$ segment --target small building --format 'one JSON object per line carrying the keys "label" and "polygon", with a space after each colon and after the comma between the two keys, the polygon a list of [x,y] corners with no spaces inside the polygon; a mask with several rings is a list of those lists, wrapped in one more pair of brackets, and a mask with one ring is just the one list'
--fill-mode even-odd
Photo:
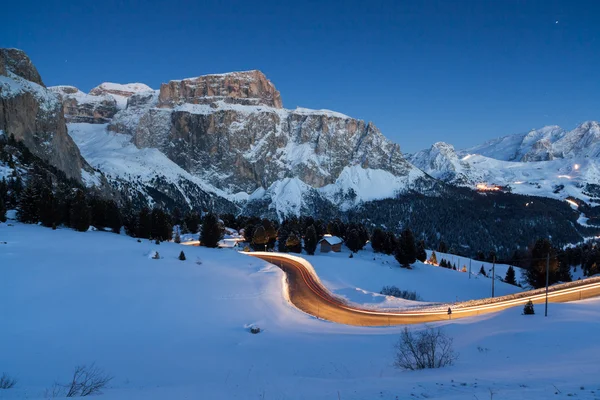
{"label": "small building", "polygon": [[329,252],[331,251],[336,252],[340,252],[343,241],[342,239],[336,236],[329,235],[325,235],[319,242],[321,248],[320,252]]}

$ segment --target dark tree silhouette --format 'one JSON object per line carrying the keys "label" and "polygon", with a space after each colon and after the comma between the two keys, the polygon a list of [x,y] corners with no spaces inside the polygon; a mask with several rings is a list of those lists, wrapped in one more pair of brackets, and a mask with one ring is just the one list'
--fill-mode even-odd
{"label": "dark tree silhouette", "polygon": [[504,281],[509,284],[514,285],[516,286],[517,284],[515,276],[515,272],[513,267],[511,266],[509,266],[509,267],[507,270]]}
{"label": "dark tree silhouette", "polygon": [[269,238],[263,226],[259,225],[254,232],[252,242],[252,246],[254,250],[259,251],[265,251],[269,242]]}
{"label": "dark tree silhouette", "polygon": [[219,223],[218,217],[214,213],[209,213],[205,215],[202,224],[202,228],[201,232],[200,241],[202,245],[211,248],[215,248],[218,246],[218,242],[222,239],[223,235],[222,229]]}
{"label": "dark tree silhouette", "polygon": [[416,250],[416,259],[422,262],[425,262],[427,258],[427,256],[425,248],[425,242],[422,240],[420,240]]}
{"label": "dark tree silhouette", "polygon": [[91,212],[86,199],[85,193],[81,190],[77,190],[72,200],[70,210],[70,223],[72,228],[78,231],[84,232],[88,230],[90,225],[91,219]]}
{"label": "dark tree silhouette", "polygon": [[406,268],[410,268],[410,264],[413,264],[416,260],[416,248],[413,234],[410,229],[405,229],[401,234],[398,243],[397,249],[395,255],[396,260],[400,263],[402,267]]}
{"label": "dark tree silhouette", "polygon": [[361,239],[357,230],[355,229],[351,230],[347,236],[346,243],[345,243],[348,248],[353,252],[358,252],[361,248],[362,250],[363,244],[361,243]]}
{"label": "dark tree silhouette", "polygon": [[306,230],[305,236],[304,239],[304,247],[306,251],[309,255],[314,255],[315,252],[317,247],[318,240],[316,230],[314,226],[310,225]]}
{"label": "dark tree silhouette", "polygon": [[556,257],[556,251],[547,239],[538,239],[535,243],[530,252],[530,259],[529,268],[526,269],[525,276],[527,282],[531,287],[536,288],[545,287],[546,281],[546,259],[549,254],[549,284],[551,285],[559,281],[559,276],[558,261]]}
{"label": "dark tree silhouette", "polygon": [[302,248],[300,239],[299,238],[295,233],[291,233],[288,237],[286,241],[286,246],[288,250],[289,251],[295,253],[301,253]]}

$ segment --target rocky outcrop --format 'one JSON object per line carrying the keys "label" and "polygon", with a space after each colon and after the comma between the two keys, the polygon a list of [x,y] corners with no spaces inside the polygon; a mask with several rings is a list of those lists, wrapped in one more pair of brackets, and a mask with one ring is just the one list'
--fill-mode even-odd
{"label": "rocky outcrop", "polygon": [[181,80],[177,80],[161,85],[159,99],[159,107],[165,107],[170,108],[184,103],[197,104],[210,104],[221,99],[228,103],[244,105],[264,105],[276,108],[282,108],[282,101],[279,93],[261,71],[249,71],[210,75],[203,76]]}
{"label": "rocky outcrop", "polygon": [[549,140],[544,138],[533,143],[530,150],[521,157],[520,161],[524,162],[547,161],[554,159],[552,152],[552,144]]}
{"label": "rocky outcrop", "polygon": [[39,73],[27,55],[22,50],[10,48],[0,49],[0,75],[6,75],[7,71],[39,85],[45,87]]}
{"label": "rocky outcrop", "polygon": [[66,122],[91,123],[108,123],[118,111],[116,99],[109,95],[89,95],[72,86],[56,86],[48,88],[59,96],[62,102]]}
{"label": "rocky outcrop", "polygon": [[125,109],[127,106],[128,99],[132,96],[138,93],[149,92],[153,90],[150,87],[142,83],[134,83],[122,84],[105,82],[90,90],[89,95],[94,96],[108,96],[113,98],[116,102],[118,109]]}
{"label": "rocky outcrop", "polygon": [[32,153],[48,162],[64,172],[68,177],[81,181],[82,160],[78,149],[67,133],[62,104],[56,95],[44,87],[39,74],[25,53],[19,50],[11,49],[0,49],[0,129],[24,143]]}

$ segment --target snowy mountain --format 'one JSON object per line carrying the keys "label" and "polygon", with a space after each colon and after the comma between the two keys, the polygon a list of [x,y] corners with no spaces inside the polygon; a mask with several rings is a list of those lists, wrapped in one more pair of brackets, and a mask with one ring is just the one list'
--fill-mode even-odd
{"label": "snowy mountain", "polygon": [[[155,91],[141,84],[118,86],[104,83],[86,94],[64,86],[53,88],[62,95],[65,112],[69,117],[69,132],[82,151],[86,160],[113,180],[151,186],[157,180],[168,182],[186,204],[198,204],[188,192],[191,185],[243,208],[247,202],[265,205],[276,216],[312,211],[316,202],[347,209],[362,201],[389,197],[434,185],[432,179],[405,160],[398,145],[386,139],[374,125],[328,110],[284,109],[280,95],[271,82],[259,71],[244,71],[171,81]],[[119,101],[114,95],[127,96],[126,107],[114,107]],[[116,102],[106,101],[112,97]]]}
{"label": "snowy mountain", "polygon": [[600,200],[600,123],[593,121],[587,121],[569,132],[557,126],[549,126],[523,134],[518,134],[495,139],[474,147],[456,152],[453,147],[444,143],[437,143],[430,149],[421,151],[408,158],[412,163],[434,177],[448,183],[477,188],[477,184],[482,188],[502,186],[515,193],[564,199],[574,197],[582,200],[595,202]]}

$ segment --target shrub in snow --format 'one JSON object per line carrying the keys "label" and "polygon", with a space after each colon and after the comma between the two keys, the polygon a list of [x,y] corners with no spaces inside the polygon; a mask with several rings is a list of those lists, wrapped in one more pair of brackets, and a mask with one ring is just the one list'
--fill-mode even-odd
{"label": "shrub in snow", "polygon": [[525,305],[523,310],[523,314],[526,315],[535,315],[534,306],[531,300],[529,300]]}
{"label": "shrub in snow", "polygon": [[353,253],[350,253],[349,258],[353,258]]}
{"label": "shrub in snow", "polygon": [[158,252],[156,251],[155,251],[152,257],[152,259],[160,259],[160,256]]}
{"label": "shrub in snow", "polygon": [[414,333],[405,327],[398,342],[396,343],[395,348],[396,352],[394,366],[404,370],[418,370],[432,368],[440,368],[446,366],[452,365],[458,356],[453,349],[453,339],[448,337],[440,328],[432,328],[428,327],[422,331]]}
{"label": "shrub in snow", "polygon": [[487,277],[487,275],[485,271],[483,264],[480,269],[479,274]]}
{"label": "shrub in snow", "polygon": [[157,239],[156,238],[155,243],[156,245],[160,245],[160,241]]}
{"label": "shrub in snow", "polygon": [[12,388],[16,385],[17,381],[15,378],[11,378],[10,376],[5,373],[4,372],[0,378],[0,389],[8,389]]}
{"label": "shrub in snow", "polygon": [[183,251],[181,251],[179,256],[178,259],[183,261],[187,259],[186,258],[185,255]]}
{"label": "shrub in snow", "polygon": [[86,396],[102,394],[102,389],[104,389],[113,378],[107,374],[93,363],[89,366],[77,366],[74,371],[69,383],[63,384],[55,383],[53,387],[46,391],[46,397],[86,397]]}
{"label": "shrub in snow", "polygon": [[257,334],[261,332],[261,331],[260,327],[256,326],[251,326],[250,329],[250,333],[255,334]]}
{"label": "shrub in snow", "polygon": [[384,286],[379,293],[387,296],[391,296],[408,300],[419,301],[421,300],[420,296],[416,292],[412,291],[402,290],[395,286]]}

